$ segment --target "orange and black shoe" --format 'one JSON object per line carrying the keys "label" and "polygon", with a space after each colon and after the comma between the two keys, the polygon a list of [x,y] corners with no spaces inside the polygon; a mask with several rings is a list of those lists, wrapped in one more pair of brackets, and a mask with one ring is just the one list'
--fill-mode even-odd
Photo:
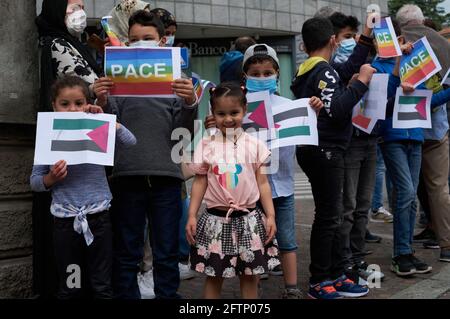
{"label": "orange and black shoe", "polygon": [[309,289],[308,296],[311,299],[338,299],[342,298],[337,292],[333,285],[333,281],[325,281],[314,285],[310,285]]}
{"label": "orange and black shoe", "polygon": [[364,296],[368,294],[369,290],[368,286],[364,286],[357,284],[353,281],[348,278],[344,275],[341,276],[334,281],[333,285],[337,292],[340,296],[345,297],[355,298]]}

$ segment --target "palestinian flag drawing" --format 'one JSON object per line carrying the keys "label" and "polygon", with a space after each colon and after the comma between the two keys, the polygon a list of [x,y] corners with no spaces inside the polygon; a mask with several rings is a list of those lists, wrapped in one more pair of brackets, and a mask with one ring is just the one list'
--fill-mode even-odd
{"label": "palestinian flag drawing", "polygon": [[297,145],[318,145],[317,124],[317,119],[315,113],[309,106],[309,99],[301,99],[293,101],[287,100],[278,105],[274,105],[272,109],[274,121],[277,128],[277,135],[278,141],[272,144],[279,147]]}
{"label": "palestinian flag drawing", "polygon": [[366,107],[368,103],[367,104],[368,101],[364,98],[360,100],[360,102],[354,107],[353,111],[352,118],[353,127],[354,126],[367,133],[367,134],[371,134],[372,131],[377,121],[378,120],[367,115],[366,114]]}
{"label": "palestinian flag drawing", "polygon": [[181,77],[181,71],[180,48],[164,48],[106,47],[105,54],[105,74],[113,80],[114,86],[110,93],[112,96],[151,96],[170,97],[174,96],[172,86],[172,82],[176,79]]}
{"label": "palestinian flag drawing", "polygon": [[53,119],[53,130],[58,131],[57,139],[52,140],[51,149],[53,151],[67,152],[90,151],[103,153],[107,153],[107,147],[109,126],[109,122],[105,121],[90,119]]}
{"label": "palestinian flag drawing", "polygon": [[242,128],[246,131],[251,134],[256,134],[260,138],[267,141],[276,137],[274,128],[278,127],[274,123],[274,121],[270,99],[269,91],[262,91],[264,92],[247,93],[247,100],[248,103],[247,108],[247,112],[243,120]]}
{"label": "palestinian flag drawing", "polygon": [[47,113],[38,113],[37,131],[36,138],[35,164],[48,165],[52,165],[62,159],[66,160],[69,165],[87,163],[103,165],[112,165],[115,145],[116,119],[116,115],[104,114],[93,114],[78,112],[49,112]]}
{"label": "palestinian flag drawing", "polygon": [[432,90],[415,90],[411,95],[403,95],[402,89],[398,87],[396,98],[393,117],[394,117],[393,124],[393,128],[431,128],[430,107],[430,103],[432,95]]}

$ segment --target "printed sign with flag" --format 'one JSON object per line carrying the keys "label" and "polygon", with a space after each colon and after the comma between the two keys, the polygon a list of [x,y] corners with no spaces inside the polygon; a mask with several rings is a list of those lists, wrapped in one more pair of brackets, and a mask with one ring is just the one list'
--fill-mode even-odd
{"label": "printed sign with flag", "polygon": [[111,78],[114,83],[114,85],[110,93],[113,96],[141,96],[164,97],[176,97],[173,92],[172,83],[175,79],[181,78],[181,71],[180,48],[154,48],[132,47],[105,47],[105,63],[104,67],[106,76]]}
{"label": "printed sign with flag", "polygon": [[403,55],[400,64],[400,77],[402,82],[407,82],[413,85],[415,88],[441,70],[441,66],[426,37],[423,37],[414,43],[414,47],[412,51],[409,55]]}
{"label": "printed sign with flag", "polygon": [[410,94],[404,94],[402,89],[400,86],[397,90],[393,114],[393,128],[432,128],[430,106],[433,92],[430,90],[416,90]]}
{"label": "printed sign with flag", "polygon": [[298,145],[318,145],[317,117],[315,111],[310,107],[308,98],[296,100],[292,101],[288,99],[279,97],[272,95],[272,112],[275,124],[277,128],[277,139],[270,142],[270,148],[273,149],[279,147]]}
{"label": "printed sign with flag", "polygon": [[399,43],[398,44],[397,36],[393,27],[392,22],[390,16],[385,18],[381,18],[379,26],[375,26],[373,30],[377,44],[378,48],[378,53],[379,57],[383,58],[387,58],[392,57],[401,56],[402,54]]}
{"label": "printed sign with flag", "polygon": [[357,104],[353,109],[352,122],[354,126],[370,135],[377,121],[385,119],[387,96],[387,90],[389,78],[389,74],[374,74],[369,85],[369,89],[362,99]]}
{"label": "printed sign with flag", "polygon": [[35,157],[33,162],[37,165],[52,165],[61,159],[65,160],[70,165],[87,163],[112,166],[114,157],[116,122],[116,116],[108,114],[91,114],[80,112],[42,112],[38,114]]}
{"label": "printed sign with flag", "polygon": [[267,141],[276,137],[274,120],[272,114],[271,101],[269,91],[263,91],[259,92],[247,93],[247,112],[243,120],[242,126],[245,131],[257,137],[262,140]]}

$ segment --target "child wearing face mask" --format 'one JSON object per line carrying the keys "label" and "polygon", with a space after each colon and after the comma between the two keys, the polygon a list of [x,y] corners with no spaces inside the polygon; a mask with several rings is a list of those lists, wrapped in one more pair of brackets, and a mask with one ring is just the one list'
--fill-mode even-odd
{"label": "child wearing face mask", "polygon": [[[180,164],[176,164],[171,157],[172,148],[178,142],[170,140],[173,130],[181,127],[186,128],[192,133],[198,105],[191,79],[184,78],[175,80],[173,84],[173,91],[179,98],[107,97],[113,83],[109,78],[101,78],[94,84],[94,90],[97,96],[97,103],[109,112],[113,112],[136,136],[139,142],[133,149],[123,149],[119,147],[112,175],[112,192],[114,196],[112,207],[113,225],[116,247],[113,282],[115,298],[141,299],[140,293],[136,277],[143,257],[144,237],[146,218],[149,220],[153,259],[154,292],[157,298],[178,298],[179,275],[178,264],[179,251],[178,238],[181,213],[181,186],[183,178]],[[164,26],[158,17],[142,9],[132,15],[129,21],[129,46],[160,47],[165,46]]]}
{"label": "child wearing face mask", "polygon": [[[76,265],[81,267],[81,276],[89,276],[89,282],[95,298],[112,298],[111,276],[112,272],[112,237],[110,219],[108,211],[111,200],[111,195],[103,166],[91,164],[67,165],[66,161],[60,160],[52,166],[44,165],[34,165],[30,179],[31,189],[36,192],[51,192],[52,200],[50,211],[54,218],[54,248],[59,280],[57,298],[62,299],[82,298],[85,287],[69,287],[67,283],[72,272],[68,271],[70,265]],[[89,98],[89,91],[84,81],[77,77],[67,76],[56,81],[52,88],[52,104],[55,112],[79,112],[102,113],[102,109],[98,106],[88,104]],[[117,123],[117,141],[127,147],[136,144],[136,138],[122,125]]]}
{"label": "child wearing face mask", "polygon": [[332,58],[332,62],[337,63],[342,63],[346,62],[352,53],[356,45],[355,37],[358,30],[359,23],[356,17],[352,16],[347,16],[339,12],[336,12],[329,17],[329,18],[333,25],[336,37],[336,41],[338,46]]}
{"label": "child wearing face mask", "polygon": [[176,21],[175,16],[168,11],[164,9],[160,8],[156,8],[149,11],[152,13],[156,15],[160,19],[163,24],[165,29],[165,33],[164,33],[166,40],[165,46],[169,47],[173,47],[175,42],[175,37],[177,30],[178,27]]}

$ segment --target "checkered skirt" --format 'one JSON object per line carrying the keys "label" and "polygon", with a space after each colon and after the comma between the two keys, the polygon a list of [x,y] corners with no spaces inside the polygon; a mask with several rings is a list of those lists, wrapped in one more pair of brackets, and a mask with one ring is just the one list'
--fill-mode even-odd
{"label": "checkered skirt", "polygon": [[209,276],[229,278],[239,275],[258,275],[267,272],[280,264],[278,256],[278,247],[275,239],[267,245],[263,245],[267,238],[264,223],[265,217],[261,209],[257,208],[244,216],[234,217],[232,213],[228,221],[223,217],[216,216],[211,214],[206,211],[202,214],[197,223],[196,242],[191,248],[190,256],[191,268],[197,272],[204,273]]}

